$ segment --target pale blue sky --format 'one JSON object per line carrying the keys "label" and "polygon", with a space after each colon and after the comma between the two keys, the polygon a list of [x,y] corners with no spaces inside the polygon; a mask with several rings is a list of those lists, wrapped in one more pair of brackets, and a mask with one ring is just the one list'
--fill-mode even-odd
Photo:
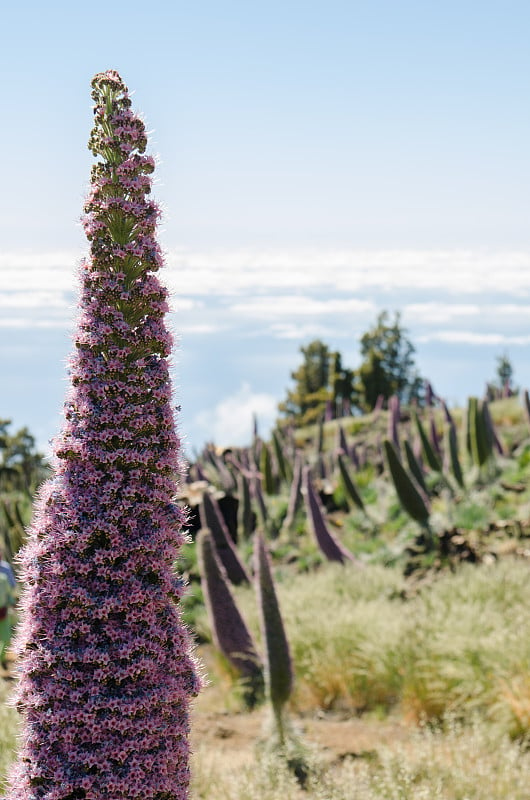
{"label": "pale blue sky", "polygon": [[4,191],[0,197],[0,370],[4,379],[0,415],[31,426],[43,442],[57,429],[74,294],[71,275],[86,246],[78,223],[92,159],[86,145],[91,123],[90,77],[110,66],[120,71],[152,131],[151,149],[160,155],[157,194],[167,211],[160,239],[168,251],[168,278],[179,309],[172,322],[182,333],[179,373],[183,431],[195,446],[210,435],[240,437],[229,423],[255,405],[267,420],[284,393],[301,344],[318,335],[356,361],[358,336],[383,308],[400,308],[417,347],[419,365],[450,400],[479,392],[494,370],[495,355],[508,349],[520,383],[530,384],[530,277],[530,47],[530,3],[521,1],[369,2],[100,2],[82,4],[67,2],[4,4],[0,48],[3,124],[0,129]]}

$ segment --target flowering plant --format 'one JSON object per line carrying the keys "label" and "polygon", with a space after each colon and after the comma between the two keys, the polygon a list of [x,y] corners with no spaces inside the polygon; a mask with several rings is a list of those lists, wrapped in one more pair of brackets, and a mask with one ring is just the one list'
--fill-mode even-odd
{"label": "flowering plant", "polygon": [[14,800],[98,800],[102,799],[183,800],[188,796],[188,701],[201,687],[188,636],[177,605],[183,586],[173,573],[173,564],[184,538],[182,512],[173,501],[179,467],[179,444],[172,411],[168,360],[172,341],[164,323],[166,292],[155,274],[163,262],[155,234],[160,209],[149,197],[154,160],[145,154],[146,136],[143,121],[132,111],[127,88],[114,70],[96,75],[92,80],[95,122],[88,146],[96,157],[83,222],[91,251],[81,268],[81,297],[63,429],[54,444],[54,474],[40,492],[22,563],[27,587],[22,602],[23,618],[17,637],[21,675],[16,699],[24,720],[20,753],[12,775],[10,797]]}

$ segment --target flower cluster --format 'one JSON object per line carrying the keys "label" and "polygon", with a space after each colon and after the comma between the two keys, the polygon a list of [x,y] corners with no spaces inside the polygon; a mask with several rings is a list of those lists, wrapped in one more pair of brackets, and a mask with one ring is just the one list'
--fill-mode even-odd
{"label": "flower cluster", "polygon": [[11,800],[121,800],[184,800],[188,795],[188,702],[200,689],[200,681],[177,603],[183,587],[172,571],[183,537],[183,513],[173,501],[179,464],[179,443],[174,424],[168,362],[172,342],[164,323],[166,293],[155,274],[163,261],[154,235],[160,209],[149,198],[154,160],[145,154],[146,138],[143,122],[131,110],[127,89],[115,70],[94,77],[95,125],[88,145],[98,160],[92,171],[92,187],[85,206],[84,228],[90,243],[90,257],[82,264],[80,310],[70,368],[71,383],[65,405],[65,424],[55,444],[55,476],[41,489],[22,563],[27,587],[23,600],[23,619],[17,636],[21,672],[16,701],[24,719],[23,738],[10,789]]}

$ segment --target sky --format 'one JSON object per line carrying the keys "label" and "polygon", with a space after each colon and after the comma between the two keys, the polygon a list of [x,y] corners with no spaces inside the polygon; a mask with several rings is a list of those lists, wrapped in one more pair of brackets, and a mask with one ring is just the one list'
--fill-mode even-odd
{"label": "sky", "polygon": [[59,430],[77,298],[76,268],[88,248],[79,223],[92,157],[86,146],[91,126],[90,78],[109,67],[119,70],[150,130],[149,151],[157,156],[155,193],[165,212],[158,238],[167,255],[163,278],[173,295],[170,325],[179,340],[173,368],[176,402],[183,406],[178,425],[189,453],[211,440],[222,445],[248,442],[253,411],[265,435],[300,363],[300,347],[317,337],[341,352],[346,366],[359,364],[359,339],[383,309],[397,310],[416,349],[417,368],[453,406],[483,392],[501,354],[510,356],[518,386],[530,387],[530,52],[530,5],[526,0],[364,1],[269,0],[265,3],[162,0],[86,4],[32,1],[3,6],[0,37],[2,190],[0,197],[0,416],[29,427],[43,450]]}

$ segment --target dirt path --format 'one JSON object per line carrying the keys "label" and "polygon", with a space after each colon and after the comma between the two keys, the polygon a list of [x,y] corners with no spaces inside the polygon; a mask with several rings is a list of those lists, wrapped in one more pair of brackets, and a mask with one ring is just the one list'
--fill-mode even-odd
{"label": "dirt path", "polygon": [[[192,749],[207,749],[217,756],[227,756],[232,763],[249,763],[254,759],[256,745],[265,736],[270,717],[268,708],[264,706],[252,712],[242,712],[231,708],[227,687],[217,684],[203,689],[193,709],[192,724]],[[290,721],[296,733],[308,744],[316,745],[321,755],[331,762],[338,762],[348,757],[365,757],[382,746],[409,739],[414,729],[399,719],[378,720],[373,718],[356,718],[343,713],[319,713],[299,715],[290,714]]]}

